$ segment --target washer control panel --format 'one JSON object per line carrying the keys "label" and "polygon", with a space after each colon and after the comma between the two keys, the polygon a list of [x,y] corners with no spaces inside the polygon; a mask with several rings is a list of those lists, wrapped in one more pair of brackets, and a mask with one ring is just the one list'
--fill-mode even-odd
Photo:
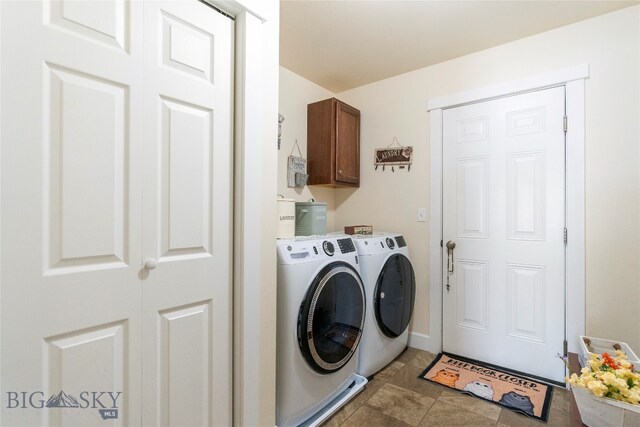
{"label": "washer control panel", "polygon": [[278,260],[279,264],[297,264],[341,257],[352,256],[357,255],[355,245],[353,241],[350,237],[343,237],[321,236],[316,238],[304,238],[285,240],[279,240],[277,244]]}
{"label": "washer control panel", "polygon": [[337,242],[340,249],[341,253],[345,254],[346,253],[354,252],[356,251],[355,246],[352,239],[350,238],[346,238],[342,239],[338,239]]}
{"label": "washer control panel", "polygon": [[386,243],[387,245],[390,249],[394,249],[395,245],[395,241],[391,237],[387,237],[386,239]]}
{"label": "washer control panel", "polygon": [[329,256],[333,256],[335,252],[335,248],[333,244],[329,241],[324,241],[322,244],[323,251]]}

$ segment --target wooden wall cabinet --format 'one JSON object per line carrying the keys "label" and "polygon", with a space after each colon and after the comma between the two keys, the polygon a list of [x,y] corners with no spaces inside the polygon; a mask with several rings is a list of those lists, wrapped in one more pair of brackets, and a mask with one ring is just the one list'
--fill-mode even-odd
{"label": "wooden wall cabinet", "polygon": [[332,187],[359,187],[360,169],[360,111],[334,98],[330,98],[316,103],[309,104],[307,110],[307,125],[308,185],[314,185]]}

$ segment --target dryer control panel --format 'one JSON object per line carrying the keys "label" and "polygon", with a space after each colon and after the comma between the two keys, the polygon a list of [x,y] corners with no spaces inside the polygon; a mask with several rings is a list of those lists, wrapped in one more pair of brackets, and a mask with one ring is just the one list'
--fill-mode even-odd
{"label": "dryer control panel", "polygon": [[378,233],[380,234],[354,236],[353,240],[354,240],[359,255],[371,255],[399,251],[403,253],[407,251],[407,245],[403,236],[398,234],[390,233]]}

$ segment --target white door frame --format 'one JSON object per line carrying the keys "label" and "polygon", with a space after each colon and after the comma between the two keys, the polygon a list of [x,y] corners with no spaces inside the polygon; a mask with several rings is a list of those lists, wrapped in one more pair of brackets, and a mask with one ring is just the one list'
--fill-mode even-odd
{"label": "white door frame", "polygon": [[443,237],[442,226],[442,146],[443,142],[442,121],[442,113],[444,109],[539,89],[562,85],[566,86],[566,112],[568,119],[568,130],[566,134],[566,221],[568,232],[568,241],[566,249],[566,283],[565,314],[566,334],[569,352],[577,352],[578,336],[585,334],[586,319],[585,314],[585,110],[584,81],[589,75],[588,64],[577,66],[464,92],[431,99],[428,103],[430,126],[430,169],[429,288],[429,335],[419,340],[423,349],[436,353],[442,351],[442,255],[441,242]]}
{"label": "white door frame", "polygon": [[[277,162],[278,73],[278,42],[279,8],[268,5],[262,0],[204,0],[235,18],[234,144],[233,221],[233,300],[228,302],[233,306],[233,425],[275,425],[275,379],[276,303],[276,208],[277,176],[272,171]],[[266,56],[264,52],[272,52],[273,56]]]}

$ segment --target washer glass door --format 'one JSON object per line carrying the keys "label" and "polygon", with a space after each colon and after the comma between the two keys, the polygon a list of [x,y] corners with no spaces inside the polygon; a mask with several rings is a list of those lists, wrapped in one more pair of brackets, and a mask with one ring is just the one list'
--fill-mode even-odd
{"label": "washer glass door", "polygon": [[411,263],[407,257],[401,254],[395,254],[388,258],[379,275],[374,294],[374,310],[377,323],[380,329],[387,337],[394,338],[400,336],[407,328],[413,312],[415,293],[415,276]]}
{"label": "washer glass door", "polygon": [[356,350],[360,340],[365,317],[365,297],[363,285],[359,275],[350,265],[342,262],[334,262],[323,269],[311,285],[304,300],[301,305],[298,323],[298,341],[304,358],[315,371],[325,374],[337,371],[348,362]]}

